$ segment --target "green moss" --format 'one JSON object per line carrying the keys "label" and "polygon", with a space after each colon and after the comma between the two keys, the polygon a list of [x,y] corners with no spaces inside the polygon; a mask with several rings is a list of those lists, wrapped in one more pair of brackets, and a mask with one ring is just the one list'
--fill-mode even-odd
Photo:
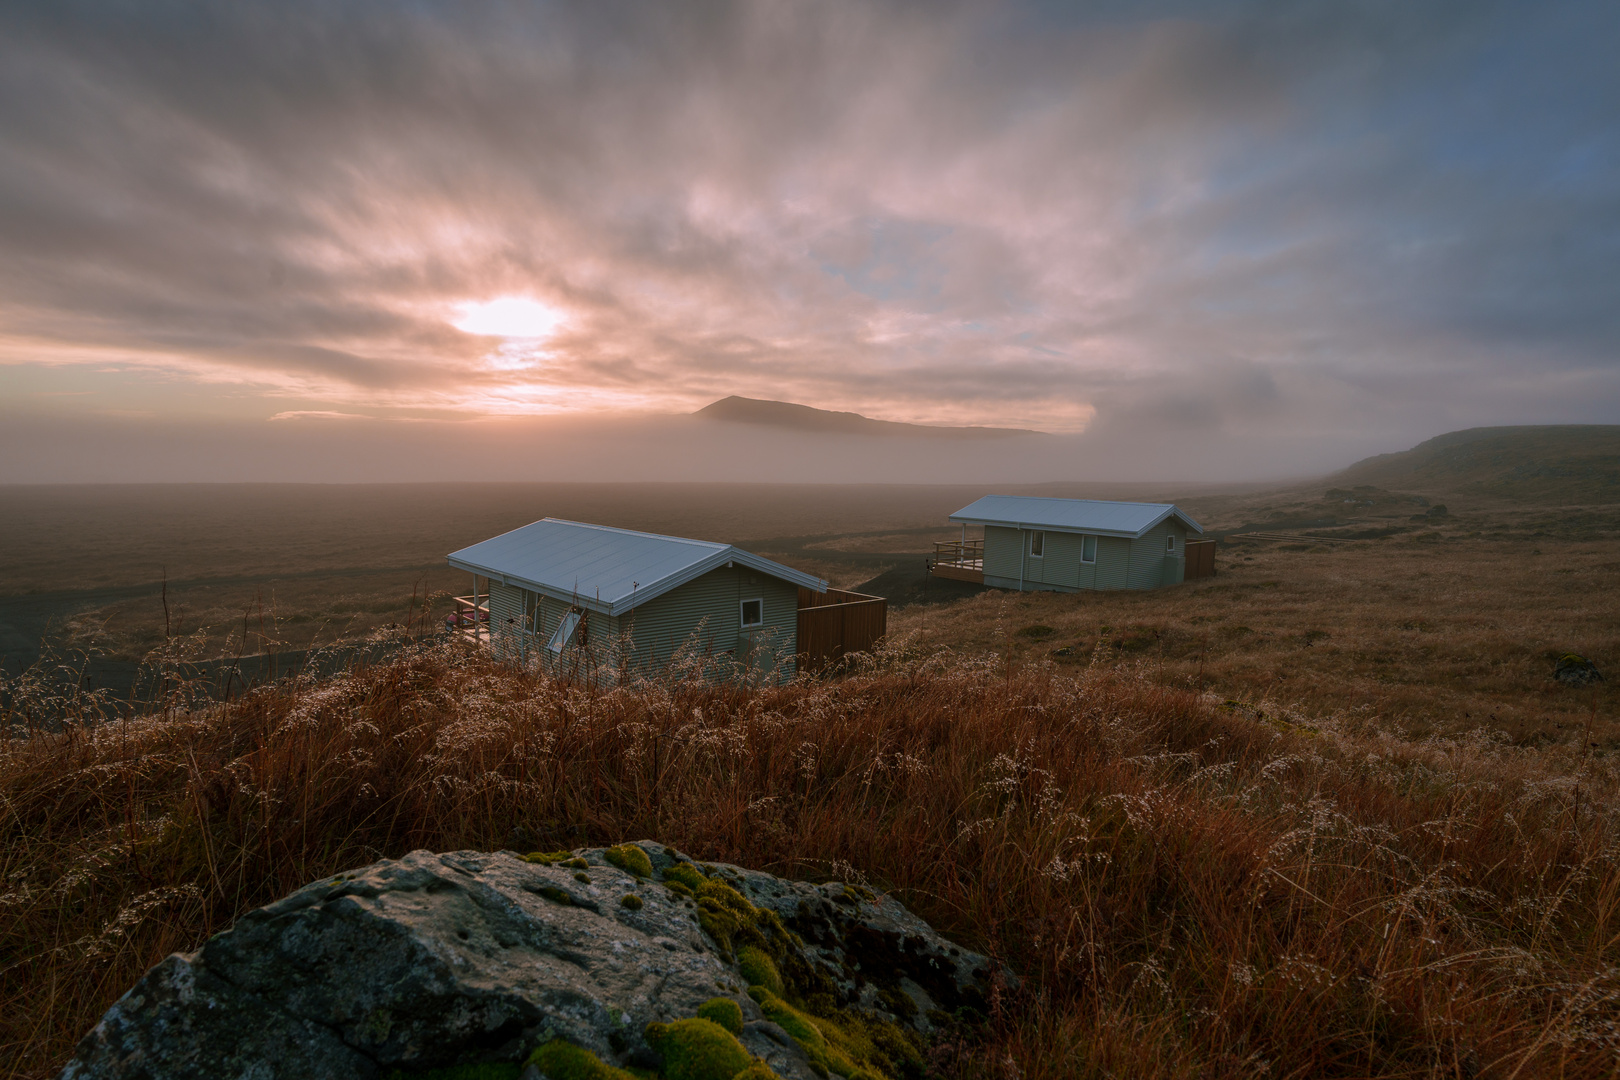
{"label": "green moss", "polygon": [[728,1080],[751,1065],[753,1060],[733,1034],[711,1020],[700,1018],[690,1018],[667,1023],[650,1023],[644,1032],[647,1042],[662,1059],[664,1080]]}
{"label": "green moss", "polygon": [[869,1061],[879,1055],[878,1048],[858,1026],[812,1016],[793,1007],[761,986],[754,986],[749,992],[766,1016],[789,1034],[805,1052],[812,1066],[821,1074],[834,1073],[852,1080],[884,1080],[885,1074]]}
{"label": "green moss", "polygon": [[550,852],[533,852],[523,857],[526,862],[544,865],[552,865],[558,863],[566,862],[575,858],[572,852],[568,851]]}
{"label": "green moss", "polygon": [[894,1015],[909,1019],[916,1014],[917,1008],[915,1001],[901,989],[894,988],[880,990],[877,995],[877,1001],[885,1009]]}
{"label": "green moss", "polygon": [[620,904],[624,907],[633,911],[637,911],[643,909],[644,903],[640,897],[633,894],[627,894],[620,898]]}
{"label": "green moss", "polygon": [[664,871],[663,876],[666,883],[673,881],[681,884],[694,893],[707,883],[708,878],[691,864],[687,863],[677,863]]}
{"label": "green moss", "polygon": [[762,1061],[756,1061],[746,1069],[734,1076],[731,1080],[780,1080],[779,1076]]}
{"label": "green moss", "polygon": [[721,947],[726,955],[732,954],[740,930],[752,927],[758,910],[733,888],[721,881],[709,879],[697,890],[699,924]]}
{"label": "green moss", "polygon": [[742,1009],[735,1000],[725,997],[716,997],[710,999],[698,1008],[697,1016],[711,1021],[735,1035],[741,1035],[744,1021]]}
{"label": "green moss", "polygon": [[517,1080],[521,1071],[520,1065],[508,1063],[485,1063],[485,1064],[450,1066],[414,1072],[395,1069],[386,1074],[387,1080]]}
{"label": "green moss", "polygon": [[643,849],[633,844],[622,844],[605,850],[604,855],[606,861],[626,872],[638,877],[650,878],[654,872],[649,857]]}
{"label": "green moss", "polygon": [[535,1050],[526,1063],[533,1065],[550,1080],[638,1080],[633,1074],[604,1063],[591,1051],[559,1039],[552,1039]]}
{"label": "green moss", "polygon": [[583,857],[567,860],[563,865],[573,869],[583,870],[588,868],[590,864]]}
{"label": "green moss", "polygon": [[784,985],[780,974],[770,955],[756,946],[746,946],[738,952],[738,964],[740,972],[749,986],[762,986],[779,997],[785,993]]}
{"label": "green moss", "polygon": [[562,906],[573,906],[572,896],[564,890],[553,886],[543,886],[537,890],[538,894],[547,899]]}
{"label": "green moss", "polygon": [[590,884],[591,880],[589,876],[582,872],[576,872],[574,875],[574,879],[578,882],[585,884]]}
{"label": "green moss", "polygon": [[691,888],[678,881],[667,881],[663,885],[671,892],[689,899],[695,898],[695,894]]}

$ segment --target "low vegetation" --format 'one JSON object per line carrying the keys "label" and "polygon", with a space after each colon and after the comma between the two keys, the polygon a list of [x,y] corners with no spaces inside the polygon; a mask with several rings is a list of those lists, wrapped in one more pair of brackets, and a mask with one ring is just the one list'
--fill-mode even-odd
{"label": "low vegetation", "polygon": [[651,836],[701,858],[891,891],[942,931],[1025,976],[1023,988],[932,1046],[918,1069],[946,1077],[1609,1076],[1620,1061],[1620,766],[1580,742],[1520,747],[1486,729],[1409,739],[1355,711],[1299,713],[1273,701],[1241,703],[1153,677],[1149,664],[1064,665],[1046,655],[1068,628],[1045,613],[1008,627],[1053,626],[1016,657],[899,647],[842,680],[760,688],[680,679],[609,690],[549,681],[449,645],[407,645],[390,661],[261,688],[222,705],[189,698],[181,684],[147,716],[100,723],[90,714],[0,744],[0,1076],[47,1077],[110,1003],[166,952],[193,948],[241,913],[315,878],[417,848],[553,851]]}
{"label": "low vegetation", "polygon": [[[1068,594],[992,591],[951,604],[902,607],[888,617],[891,634],[968,653],[999,653],[1021,663],[1049,660],[1063,668],[1122,667],[1166,686],[1194,689],[1307,716],[1353,716],[1407,737],[1456,736],[1484,727],[1527,747],[1592,742],[1600,753],[1620,752],[1620,676],[1607,668],[1620,654],[1620,556],[1612,541],[1528,540],[1508,542],[1454,535],[1434,540],[1389,539],[1295,550],[1292,544],[1236,541],[1221,546],[1216,577],[1158,591]],[[1575,690],[1553,678],[1558,659],[1571,651],[1594,660],[1606,678],[1589,688]]]}

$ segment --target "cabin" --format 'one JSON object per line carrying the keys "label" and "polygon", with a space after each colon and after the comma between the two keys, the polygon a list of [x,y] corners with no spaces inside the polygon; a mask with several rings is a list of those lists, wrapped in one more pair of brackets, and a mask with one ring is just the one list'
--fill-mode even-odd
{"label": "cabin", "polygon": [[[990,495],[948,516],[951,522],[963,525],[962,540],[938,544],[928,570],[936,577],[968,581],[1006,589],[1075,592],[1089,590],[1154,589],[1195,577],[1213,573],[1213,541],[1197,540],[1204,530],[1188,515],[1172,504]],[[967,526],[982,526],[983,538],[968,539]],[[1194,550],[1189,563],[1189,544]]]}
{"label": "cabin", "polygon": [[[824,580],[730,545],[548,518],[449,554],[449,565],[473,574],[473,594],[455,598],[457,607],[448,620],[450,630],[492,650],[498,657],[562,675],[609,683],[654,675],[682,664],[698,664],[710,677],[743,671],[786,682],[804,661],[814,669],[848,652],[868,650],[886,628],[886,605],[883,599],[829,589]],[[809,655],[800,637],[812,640]]]}

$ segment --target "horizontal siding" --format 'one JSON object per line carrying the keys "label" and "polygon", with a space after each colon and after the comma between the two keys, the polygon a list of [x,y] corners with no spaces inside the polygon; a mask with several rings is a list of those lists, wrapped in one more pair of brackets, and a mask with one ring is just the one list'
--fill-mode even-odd
{"label": "horizontal siding", "polygon": [[1175,521],[1165,521],[1132,542],[1131,567],[1129,587],[1135,589],[1154,589],[1180,578],[1179,574],[1166,575],[1167,558],[1170,554],[1166,546],[1167,538],[1173,535],[1177,538],[1174,559],[1184,558],[1186,529]]}
{"label": "horizontal siding", "polygon": [[1164,550],[1164,540],[1161,531],[1155,529],[1131,542],[1130,567],[1127,589],[1156,589],[1161,581]]}
{"label": "horizontal siding", "polygon": [[[798,586],[742,567],[721,567],[641,605],[621,618],[630,651],[626,666],[631,675],[652,675],[667,667],[677,655],[703,657],[737,656],[751,645],[769,650],[762,663],[776,662],[779,680],[791,678],[795,670],[793,657],[796,652]],[[740,602],[757,597],[764,600],[764,630],[742,638]]]}
{"label": "horizontal siding", "polygon": [[1094,588],[1101,590],[1123,589],[1128,587],[1128,572],[1133,542],[1127,538],[1099,536],[1097,546],[1097,561],[1094,571]]}
{"label": "horizontal siding", "polygon": [[984,541],[984,572],[987,578],[993,576],[1016,581],[1020,578],[1020,560],[1021,556],[1020,537],[1018,530],[999,526],[986,526]]}
{"label": "horizontal siding", "polygon": [[492,650],[497,657],[505,660],[520,661],[526,658],[526,637],[522,634],[523,590],[494,581],[490,581],[488,587],[489,626],[491,633]]}
{"label": "horizontal siding", "polygon": [[1044,553],[1041,581],[1048,586],[1065,590],[1079,588],[1079,575],[1081,547],[1081,536],[1071,533],[1047,532],[1044,539]]}

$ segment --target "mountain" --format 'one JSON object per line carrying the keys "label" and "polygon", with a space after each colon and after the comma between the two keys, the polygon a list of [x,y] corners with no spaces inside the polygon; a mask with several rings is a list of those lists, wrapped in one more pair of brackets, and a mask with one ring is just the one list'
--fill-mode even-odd
{"label": "mountain", "polygon": [[1437,494],[1477,494],[1541,504],[1620,503],[1620,425],[1550,425],[1467,429],[1438,436],[1406,451],[1370,457],[1327,479],[1342,487],[1361,485]]}
{"label": "mountain", "polygon": [[856,413],[824,410],[794,403],[729,396],[700,409],[693,415],[717,421],[765,426],[781,430],[864,436],[943,438],[1002,438],[1045,434],[1034,430],[975,426],[955,427],[923,425],[872,419]]}

